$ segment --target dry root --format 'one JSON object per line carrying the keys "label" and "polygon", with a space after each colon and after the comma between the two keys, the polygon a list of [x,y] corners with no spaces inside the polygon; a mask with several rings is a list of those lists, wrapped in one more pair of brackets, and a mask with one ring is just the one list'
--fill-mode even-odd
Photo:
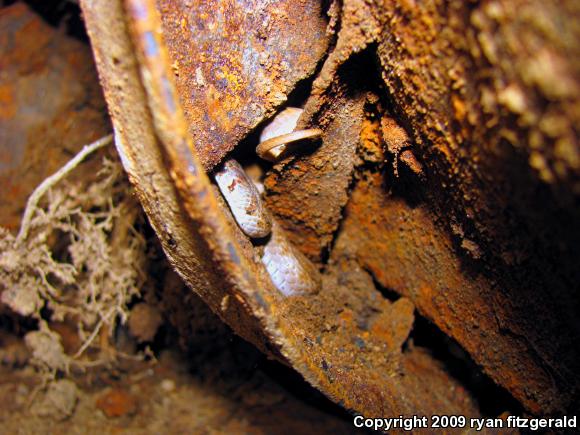
{"label": "dry root", "polygon": [[[128,314],[127,305],[134,296],[138,295],[145,279],[146,247],[145,240],[134,228],[142,214],[118,161],[110,157],[104,157],[98,169],[75,173],[75,183],[69,181],[71,172],[90,154],[111,142],[111,137],[106,137],[86,147],[59,171],[44,181],[31,196],[23,217],[21,229],[17,237],[0,227],[0,283],[1,301],[18,314],[36,319],[40,329],[27,333],[26,342],[36,364],[49,372],[66,371],[70,365],[88,366],[110,361],[116,354],[107,344],[116,322],[125,322]],[[71,354],[65,354],[60,335],[51,329],[50,323],[57,321],[76,325],[80,346]]]}

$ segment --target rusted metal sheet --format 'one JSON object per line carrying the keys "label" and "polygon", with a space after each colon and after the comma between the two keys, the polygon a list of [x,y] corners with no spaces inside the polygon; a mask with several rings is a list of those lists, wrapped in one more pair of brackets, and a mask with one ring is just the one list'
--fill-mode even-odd
{"label": "rusted metal sheet", "polygon": [[[524,291],[515,280],[511,282],[513,289],[509,292],[495,286],[489,275],[456,257],[457,242],[438,227],[438,223],[426,205],[387,193],[387,189],[397,189],[390,184],[386,186],[384,177],[379,173],[358,182],[352,193],[335,247],[334,255],[356,260],[364,269],[369,271],[381,285],[409,298],[415,303],[419,312],[435,323],[444,332],[458,341],[495,381],[504,386],[516,397],[536,412],[542,412],[538,404],[546,408],[563,408],[571,393],[574,380],[573,367],[568,367],[570,376],[562,378],[561,363],[550,361],[547,347],[532,347],[533,340],[538,340],[541,336],[534,336],[530,321],[537,323],[540,329],[564,328],[564,324],[557,325],[558,320],[534,310],[533,306],[540,302],[545,313],[558,312],[554,302],[528,292],[527,299],[514,299],[516,291]],[[460,250],[477,250],[477,245],[464,238]],[[525,331],[525,335],[505,334],[509,330]],[[542,358],[548,366],[542,369],[537,358]],[[536,313],[533,320],[525,318],[532,312]]]}
{"label": "rusted metal sheet", "polygon": [[377,38],[381,30],[370,3],[359,0],[348,0],[342,4],[339,12],[341,24],[335,47],[324,62],[320,73],[314,81],[311,94],[305,104],[304,111],[298,125],[302,127],[324,127],[326,131],[322,146],[313,153],[307,153],[294,160],[273,168],[266,180],[267,204],[289,232],[292,239],[302,251],[314,261],[320,263],[326,256],[342,216],[342,210],[348,198],[348,189],[352,178],[356,157],[356,152],[363,121],[364,92],[372,81],[368,77],[368,72],[356,61],[351,60],[352,56],[362,51]]}
{"label": "rusted metal sheet", "polygon": [[0,184],[2,191],[0,198],[0,225],[12,229],[17,229],[27,197],[40,182],[62,165],[85,144],[107,134],[110,128],[105,105],[97,79],[90,51],[85,45],[67,36],[46,24],[21,2],[0,9]]}
{"label": "rusted metal sheet", "polygon": [[[160,22],[153,2],[125,2],[117,1],[106,5],[99,2],[82,4],[98,68],[115,129],[115,141],[124,166],[155,229],[170,260],[185,279],[220,317],[233,326],[237,333],[255,344],[264,351],[268,351],[268,342],[260,322],[267,307],[261,297],[254,297],[257,288],[268,288],[252,270],[254,259],[248,254],[249,244],[227,217],[195,152],[176,93],[168,54],[163,42]],[[255,290],[245,293],[239,290],[239,286]],[[126,21],[130,23],[134,38],[128,32]],[[269,286],[270,294],[277,294],[273,288]],[[271,353],[276,354],[276,349],[272,347]]]}
{"label": "rusted metal sheet", "polygon": [[320,262],[327,253],[342,216],[342,210],[348,199],[348,190],[354,170],[357,149],[363,118],[363,107],[365,103],[365,94],[352,99],[341,98],[336,106],[338,107],[333,119],[328,126],[321,146],[313,152],[299,157],[295,160],[274,167],[265,181],[267,195],[266,199],[268,207],[278,217],[294,243],[315,262]]}
{"label": "rusted metal sheet", "polygon": [[158,5],[163,24],[163,33],[170,55],[177,88],[193,142],[200,159],[206,169],[212,168],[264,118],[273,114],[275,109],[285,102],[289,93],[299,81],[311,75],[328,48],[327,22],[320,0],[293,1],[241,0],[222,2],[159,0]]}
{"label": "rusted metal sheet", "polygon": [[[180,104],[184,99],[179,86],[175,86],[168,54],[164,45],[159,13],[152,0],[111,1],[107,3],[83,0],[82,5],[116,132],[118,149],[153,226],[158,234],[169,259],[187,283],[238,333],[272,355],[284,360],[335,401],[368,416],[440,413],[478,415],[476,406],[464,388],[440,368],[428,354],[413,349],[401,352],[413,320],[413,306],[406,298],[391,304],[377,292],[370,276],[351,263],[337,262],[323,277],[323,289],[315,295],[284,298],[273,286],[259,258],[259,246],[253,246],[233,222],[204,170]],[[132,42],[125,26],[125,18],[129,25]]]}
{"label": "rusted metal sheet", "polygon": [[412,345],[404,352],[401,347],[407,341],[413,322],[414,305],[408,299],[402,298],[393,303],[384,298],[376,289],[370,274],[360,268],[356,262],[344,257],[331,258],[330,266],[324,276],[322,291],[314,297],[283,301],[275,311],[286,321],[279,326],[288,339],[292,365],[306,378],[334,400],[346,407],[368,416],[411,414],[430,415],[441,412],[477,415],[478,411],[469,393],[434,361],[430,355]]}
{"label": "rusted metal sheet", "polygon": [[[339,11],[333,10],[335,14],[340,16],[340,30],[337,36],[336,45],[325,61],[319,74],[313,83],[311,95],[305,105],[305,111],[299,127],[315,122],[324,125],[332,118],[332,110],[336,108],[333,103],[337,96],[345,93],[348,88],[347,83],[349,74],[359,82],[359,91],[365,88],[364,82],[368,79],[368,70],[364,72],[359,70],[358,74],[347,71],[340,71],[341,67],[354,55],[362,52],[372,43],[376,41],[381,33],[382,28],[376,16],[377,8],[365,0],[345,0],[341,5]],[[331,114],[330,118],[324,115]],[[337,79],[342,75],[342,80]]]}
{"label": "rusted metal sheet", "polygon": [[[557,2],[500,0],[474,4],[436,0],[421,2],[388,0],[376,6],[383,30],[377,45],[384,81],[393,100],[393,110],[408,129],[428,180],[422,200],[437,224],[433,230],[445,233],[458,249],[438,263],[447,270],[447,262],[453,260],[446,279],[431,282],[432,293],[420,298],[423,302],[444,297],[459,313],[437,313],[417,300],[418,306],[467,348],[495,381],[507,387],[531,412],[560,412],[573,405],[580,387],[580,331],[576,307],[580,306],[580,269],[578,265],[580,238],[580,181],[580,43],[579,8],[574,0]],[[423,257],[425,248],[414,238],[403,252],[401,246],[391,262],[392,247],[384,247],[391,255],[383,262],[410,264]],[[489,313],[477,318],[487,326],[476,329],[464,307],[467,302],[476,313]],[[436,267],[428,263],[428,281],[439,276]],[[471,334],[489,336],[478,349]],[[466,270],[475,271],[475,282],[467,283]],[[410,284],[420,274],[407,269]],[[405,290],[400,280],[396,284],[405,295],[414,290]],[[465,285],[471,295],[467,301],[461,289]]]}

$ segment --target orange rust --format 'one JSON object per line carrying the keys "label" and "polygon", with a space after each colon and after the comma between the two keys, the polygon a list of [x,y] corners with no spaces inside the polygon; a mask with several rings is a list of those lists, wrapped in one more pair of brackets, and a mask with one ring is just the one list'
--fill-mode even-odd
{"label": "orange rust", "polygon": [[374,118],[374,120],[366,116],[362,124],[360,138],[359,149],[358,151],[362,159],[368,162],[381,163],[385,160],[384,149],[384,143],[380,129],[380,123],[378,119]]}
{"label": "orange rust", "polygon": [[463,121],[466,117],[467,111],[465,104],[462,99],[458,96],[454,94],[453,94],[451,98],[452,106],[453,104],[454,114],[455,116],[459,121]]}
{"label": "orange rust", "polygon": [[408,134],[394,119],[386,115],[381,118],[381,131],[388,151],[396,158],[397,158],[403,148],[410,145]]}
{"label": "orange rust", "polygon": [[17,108],[15,103],[15,99],[12,84],[5,83],[0,85],[0,118],[7,119],[12,118],[16,113]]}
{"label": "orange rust", "polygon": [[411,150],[403,150],[399,157],[400,161],[412,171],[415,175],[422,176],[424,175],[423,168],[421,164],[417,159],[414,154]]}
{"label": "orange rust", "polygon": [[[507,288],[517,289],[518,283],[503,280],[504,291],[500,292],[494,289],[499,281],[468,267],[456,254],[454,244],[447,233],[441,229],[424,205],[409,205],[403,198],[390,197],[383,188],[381,174],[371,174],[357,183],[346,210],[346,218],[335,247],[336,254],[354,258],[384,286],[410,298],[424,316],[430,319],[443,331],[456,339],[497,383],[505,387],[535,413],[543,408],[537,404],[561,400],[565,397],[565,384],[555,383],[555,378],[544,371],[543,364],[555,364],[559,357],[544,340],[545,325],[527,329],[527,341],[523,341],[516,335],[505,334],[505,330],[520,331],[527,317],[519,317],[521,313],[529,313],[529,305],[536,303],[537,298],[515,299],[508,297]],[[547,300],[542,300],[545,310],[556,314],[557,308]],[[530,341],[534,343],[534,349],[529,348]],[[551,321],[558,321],[555,315]]]}
{"label": "orange rust", "polygon": [[288,233],[291,240],[302,252],[315,262],[319,263],[330,246],[334,232],[338,229],[342,209],[348,199],[348,189],[353,173],[356,161],[356,156],[364,115],[365,96],[359,94],[351,100],[341,98],[336,113],[324,132],[321,145],[310,153],[306,153],[286,163],[270,172],[265,181],[267,207],[278,219]]}
{"label": "orange rust", "polygon": [[[325,32],[326,22],[319,2],[314,0],[297,2],[286,0],[279,2],[258,4],[244,0],[229,2],[178,2],[174,0],[159,0],[158,5],[163,26],[162,30],[170,56],[176,66],[176,86],[194,144],[204,168],[211,169],[243,138],[266,117],[271,115],[285,100],[298,81],[313,73],[328,44],[328,37]],[[246,13],[251,8],[252,14]]]}
{"label": "orange rust", "polygon": [[97,399],[95,405],[100,410],[109,418],[118,417],[134,414],[137,410],[137,398],[125,390],[120,388],[114,388],[104,394]]}
{"label": "orange rust", "polygon": [[[572,400],[571,390],[580,388],[580,366],[576,343],[579,339],[576,316],[568,308],[580,304],[578,288],[580,273],[577,263],[580,241],[578,195],[580,191],[580,110],[580,63],[580,33],[577,4],[572,0],[555,3],[501,0],[473,5],[436,0],[401,10],[401,0],[386,0],[377,14],[384,27],[378,46],[384,81],[392,98],[395,113],[399,114],[416,142],[413,151],[429,169],[429,187],[423,192],[434,221],[461,225],[466,234],[446,241],[454,262],[461,261],[464,275],[475,268],[477,278],[486,280],[475,293],[499,294],[497,303],[505,313],[497,321],[501,330],[511,331],[513,338],[501,337],[507,342],[516,342],[525,357],[512,356],[524,370],[491,358],[486,363],[496,378],[505,377],[505,384],[528,409],[561,412]],[[456,326],[455,333],[467,343],[469,335],[458,324],[462,313],[450,312]],[[483,351],[472,347],[481,365]],[[525,371],[530,376],[529,386],[518,385],[525,382]],[[443,288],[438,287],[435,298],[442,299]],[[559,143],[565,143],[564,150],[557,152]]]}
{"label": "orange rust", "polygon": [[346,309],[339,314],[339,318],[342,324],[341,326],[344,328],[349,327],[347,326],[352,325],[353,319],[353,314],[352,310]]}
{"label": "orange rust", "polygon": [[367,416],[421,413],[426,415],[445,409],[454,409],[466,415],[478,415],[467,394],[456,382],[452,380],[427,356],[423,361],[424,367],[420,370],[411,364],[418,356],[413,348],[407,354],[401,351],[403,344],[407,339],[413,323],[413,304],[404,297],[393,303],[386,300],[377,294],[370,275],[348,260],[335,258],[326,272],[322,291],[313,297],[284,301],[279,308],[283,317],[291,320],[289,325],[298,345],[292,349],[299,354],[295,361],[297,369],[306,368],[306,373],[315,375],[316,382],[325,393],[348,409],[361,410]]}
{"label": "orange rust", "polygon": [[[163,78],[172,81],[169,65],[176,65],[178,77],[193,80],[194,74],[183,74],[186,57],[173,54],[172,62],[162,59],[160,72],[156,59],[142,59],[143,81],[150,95],[149,106],[156,121],[156,132],[161,138],[171,161],[173,179],[198,230],[193,232],[212,254],[210,262],[196,249],[193,258],[205,262],[210,276],[222,273],[227,277],[213,288],[196,288],[215,309],[215,299],[226,291],[242,295],[243,312],[251,319],[227,318],[236,329],[247,332],[245,320],[270,338],[291,364],[311,382],[344,406],[377,416],[420,411],[478,414],[464,389],[438,367],[432,358],[410,345],[406,352],[400,351],[413,322],[411,298],[422,313],[436,322],[440,329],[456,338],[488,372],[533,410],[557,396],[549,378],[539,367],[560,367],[540,335],[531,335],[521,320],[531,307],[506,296],[514,282],[503,280],[499,285],[471,263],[455,250],[474,247],[449,236],[445,231],[446,215],[440,211],[436,220],[427,204],[417,204],[417,198],[388,197],[382,187],[383,173],[361,178],[345,214],[346,219],[324,276],[324,289],[316,297],[281,301],[269,297],[265,283],[259,280],[260,269],[252,263],[254,251],[227,225],[195,155],[197,143],[185,134],[184,121],[194,130],[203,125],[179,114],[177,125],[158,94]],[[319,115],[329,139],[339,141],[345,135],[330,133],[331,128],[353,130],[350,121],[361,119],[351,113],[332,116],[321,107],[328,105],[333,111],[352,101],[352,95],[346,97],[336,71],[352,53],[363,49],[373,40],[382,45],[390,38],[378,38],[381,31],[368,1],[344,1],[344,21],[335,52],[328,58],[314,87],[315,98],[309,99],[310,115],[301,122],[307,122]],[[301,246],[310,253],[319,254],[321,238],[336,231],[339,214],[346,199],[329,213],[319,204],[299,210],[300,198],[286,198],[295,191],[316,192],[318,174],[334,174],[326,165],[341,160],[326,160],[317,155],[290,162],[285,168],[289,176],[276,194],[283,196],[276,212],[286,216],[286,226],[296,226],[295,236],[309,241]],[[431,63],[421,50],[439,41],[437,12],[428,3],[409,13],[424,31],[429,44],[408,47],[415,63],[427,68]],[[423,144],[421,159],[437,170],[438,159],[424,160],[441,149],[458,162],[455,153],[462,145],[454,134],[452,140]],[[201,72],[205,81],[226,63],[231,70],[240,65],[236,58],[221,62],[203,52],[199,58],[208,61]],[[380,283],[408,296],[392,304],[379,296],[367,271],[372,272]],[[419,94],[419,104],[433,101],[432,88],[419,78],[411,77],[403,83]],[[180,87],[171,100],[177,106],[197,103],[189,87]],[[165,27],[181,23],[168,18],[181,4],[161,1]],[[184,265],[190,258],[182,252],[174,262],[183,274],[198,285],[196,279]],[[228,78],[209,89],[213,105],[230,83]],[[217,30],[218,22],[203,24],[238,43],[230,26]],[[446,135],[451,125],[444,120],[425,126]],[[210,149],[204,157],[217,160],[224,149]],[[269,65],[267,69],[276,82],[281,76],[279,67]],[[134,42],[143,52],[143,28],[139,28]],[[224,105],[238,110],[242,109],[236,96]],[[268,92],[262,88],[258,95],[274,96],[281,89],[275,86]],[[350,166],[337,171],[341,176],[350,181]],[[218,112],[209,114],[223,124],[230,125]],[[157,225],[159,236],[166,237],[165,225]],[[196,106],[192,112],[197,118],[206,114]],[[266,183],[272,191],[282,183],[275,181]],[[158,204],[143,194],[150,209]],[[164,247],[171,253],[179,252],[168,242]],[[313,177],[293,184],[298,175]],[[450,110],[449,100],[442,97],[443,108]],[[397,10],[395,6],[383,12],[385,17]],[[533,374],[533,379],[524,382],[523,374]],[[351,259],[358,257],[364,271]],[[191,49],[190,41],[178,47]],[[389,326],[373,326],[377,320]],[[395,155],[403,149],[394,144]],[[147,71],[155,75],[149,83]],[[441,204],[429,202],[434,210]],[[424,127],[414,122],[415,131]],[[270,29],[258,29],[267,36]],[[396,194],[404,195],[397,184]],[[421,116],[430,117],[425,109]],[[471,180],[469,173],[461,176]],[[369,333],[375,327],[376,335]]]}

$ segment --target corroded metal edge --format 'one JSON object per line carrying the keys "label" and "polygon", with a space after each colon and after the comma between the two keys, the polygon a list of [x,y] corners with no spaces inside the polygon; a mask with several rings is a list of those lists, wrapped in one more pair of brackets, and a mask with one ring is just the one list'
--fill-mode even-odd
{"label": "corroded metal edge", "polygon": [[[315,349],[305,344],[309,337],[302,328],[305,319],[292,319],[292,313],[280,300],[261,264],[248,257],[221,209],[207,176],[199,164],[183,124],[183,118],[168,71],[154,1],[127,0],[133,39],[132,43],[125,19],[127,15],[120,0],[108,2],[81,0],[98,67],[116,132],[117,145],[125,167],[169,259],[188,285],[206,301],[214,311],[240,335],[272,355],[277,355],[288,361],[306,380],[343,406],[369,416],[383,416],[395,413],[450,411],[476,413],[465,391],[450,379],[431,361],[416,353],[404,360],[405,371],[412,364],[412,377],[375,371],[371,368],[351,371],[332,347]],[[436,381],[437,387],[418,385],[422,373]],[[441,398],[428,397],[433,390],[442,392]],[[317,310],[306,300],[303,304],[311,311]],[[413,307],[407,300],[405,311],[412,313]]]}
{"label": "corroded metal edge", "polygon": [[[261,350],[277,353],[270,345],[257,318],[267,316],[268,305],[258,297],[252,300],[252,291],[242,292],[237,286],[243,282],[250,290],[265,284],[255,282],[253,275],[243,268],[242,263],[245,259],[218,210],[216,200],[204,171],[191,153],[183,130],[179,130],[177,118],[167,117],[156,121],[170,123],[160,131],[156,128],[149,107],[150,101],[142,83],[134,48],[125,21],[125,12],[122,1],[109,2],[85,1],[81,3],[105,95],[115,130],[116,144],[124,166],[170,261],[190,287],[203,298],[220,317],[235,329],[238,334],[257,345]],[[162,137],[164,130],[170,136],[163,139],[178,142],[172,150],[182,154],[164,155],[157,137]],[[187,192],[185,200],[176,193],[172,180],[181,175],[184,183],[181,187]],[[166,169],[165,158],[182,159],[175,172],[170,175]],[[170,128],[176,128],[175,134],[170,133]],[[196,218],[190,220],[190,213]],[[225,265],[226,271],[219,269]]]}

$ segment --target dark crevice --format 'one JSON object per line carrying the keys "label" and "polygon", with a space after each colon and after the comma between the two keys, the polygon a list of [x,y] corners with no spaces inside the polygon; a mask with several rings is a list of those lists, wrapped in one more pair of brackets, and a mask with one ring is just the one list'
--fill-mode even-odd
{"label": "dark crevice", "polygon": [[407,349],[412,346],[421,347],[427,349],[433,357],[440,362],[448,373],[465,387],[476,401],[482,414],[487,417],[495,417],[505,412],[515,415],[520,415],[524,412],[521,406],[506,390],[494,383],[492,379],[487,376],[464,349],[454,340],[445,334],[425,318],[416,313],[414,325],[405,347]]}
{"label": "dark crevice", "polygon": [[[403,345],[403,353],[414,347],[419,347],[428,351],[433,358],[439,362],[448,374],[464,386],[477,403],[483,416],[488,417],[496,417],[505,412],[514,415],[522,415],[523,409],[520,403],[510,395],[508,391],[498,385],[488,376],[482,370],[460,344],[440,330],[437,326],[415,311],[413,328],[409,336]],[[376,279],[373,273],[367,270],[373,281],[377,290],[387,299],[393,303],[402,297],[395,290],[383,287]]]}
{"label": "dark crevice", "polygon": [[[341,65],[337,71],[338,82],[344,83],[346,89],[342,90],[347,95],[352,98],[356,93],[373,92],[380,93],[380,78],[376,64],[376,59],[373,54],[375,49],[373,45],[360,52],[351,56],[348,61]],[[342,208],[340,212],[339,224],[333,233],[332,238],[329,244],[321,253],[321,263],[326,266],[342,229],[342,225],[346,217],[346,211],[348,201]],[[349,197],[357,181],[357,173],[361,173],[361,167],[356,165],[356,159],[359,158],[359,145],[357,142],[355,152],[355,163],[349,184],[347,190]],[[365,112],[372,110],[371,105],[367,102],[365,105]],[[330,106],[320,112],[330,111],[334,108]],[[361,128],[365,118],[361,119]],[[376,73],[367,73],[372,70]],[[342,100],[337,97],[338,101]]]}
{"label": "dark crevice", "polygon": [[[0,314],[0,331],[15,335],[22,338],[27,333],[38,329],[38,320],[34,318],[22,316],[11,311],[3,310]],[[0,341],[0,347],[2,347],[2,343]]]}
{"label": "dark crevice", "polygon": [[69,0],[27,0],[23,1],[13,0],[5,0],[0,3],[1,6],[9,6],[18,3],[24,3],[32,9],[36,13],[47,23],[51,26],[64,30],[66,34],[86,43],[89,42],[88,38],[82,17],[80,7],[76,2]]}
{"label": "dark crevice", "polygon": [[391,302],[395,302],[402,297],[394,290],[389,288],[383,287],[378,281],[373,273],[369,270],[365,268],[365,269],[372,279],[376,289],[382,294],[382,296]]}

